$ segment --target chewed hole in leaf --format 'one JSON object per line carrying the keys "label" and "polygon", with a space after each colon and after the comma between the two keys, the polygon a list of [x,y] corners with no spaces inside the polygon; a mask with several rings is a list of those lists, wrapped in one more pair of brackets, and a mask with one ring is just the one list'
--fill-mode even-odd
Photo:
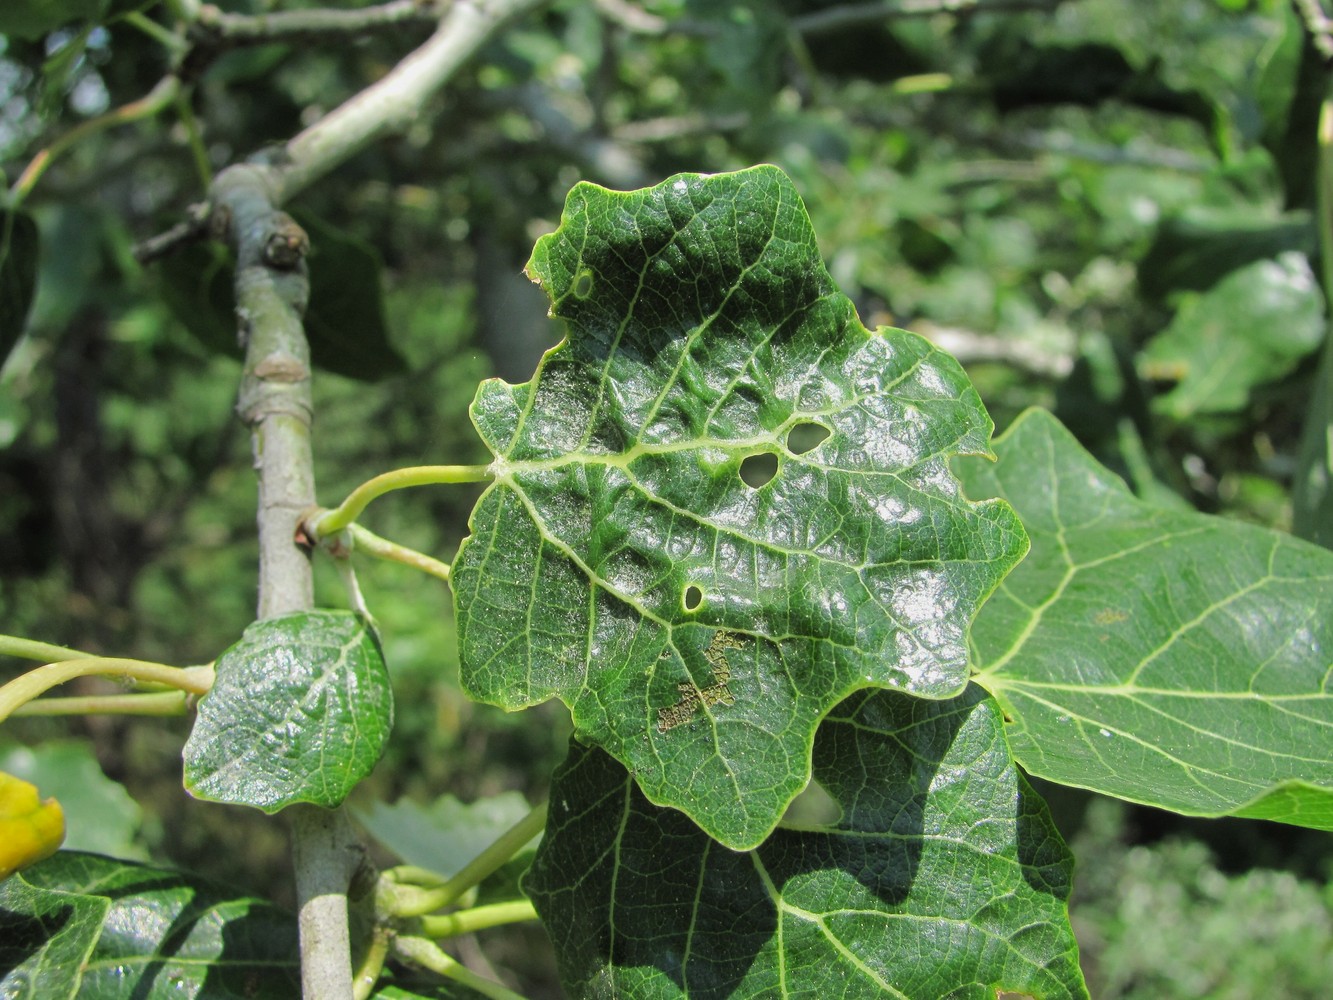
{"label": "chewed hole in leaf", "polygon": [[591,294],[594,282],[592,272],[586,269],[579,271],[575,278],[571,291],[574,296],[580,300],[585,299]]}
{"label": "chewed hole in leaf", "polygon": [[771,453],[765,452],[755,455],[749,456],[742,461],[739,472],[742,480],[747,486],[757,489],[767,484],[776,476],[778,469],[778,461],[777,456]]}
{"label": "chewed hole in leaf", "polygon": [[816,448],[831,436],[830,430],[821,424],[810,422],[804,422],[794,425],[789,431],[787,441],[787,448],[793,455],[802,455]]}
{"label": "chewed hole in leaf", "polygon": [[683,605],[687,611],[693,611],[699,608],[702,603],[703,597],[703,592],[697,585],[690,585],[685,590],[683,597]]}

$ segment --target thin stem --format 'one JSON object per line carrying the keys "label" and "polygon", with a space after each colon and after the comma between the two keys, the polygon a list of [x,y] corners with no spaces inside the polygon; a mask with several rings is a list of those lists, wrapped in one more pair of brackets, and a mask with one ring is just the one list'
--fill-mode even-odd
{"label": "thin stem", "polygon": [[34,669],[0,687],[0,723],[22,705],[34,699],[51,688],[78,677],[99,675],[119,677],[139,682],[163,684],[174,689],[198,695],[204,694],[212,687],[214,672],[211,666],[181,668],[163,664],[122,658],[93,657],[53,662]]}
{"label": "thin stem", "polygon": [[441,915],[428,915],[420,918],[420,930],[427,937],[438,940],[501,925],[537,919],[537,914],[530,900],[523,899],[503,903],[487,905]]}
{"label": "thin stem", "polygon": [[421,916],[448,906],[511,859],[530,841],[544,829],[547,813],[547,804],[543,803],[519,821],[440,887],[412,893],[405,898],[401,896],[388,902],[388,907],[395,915],[405,917]]}
{"label": "thin stem", "polygon": [[11,188],[11,205],[16,208],[23,201],[56,158],[83,139],[115,126],[148,118],[160,112],[175,100],[181,85],[179,78],[169,74],[158,82],[147,95],[82,123],[56,139],[33,158]]}
{"label": "thin stem", "polygon": [[157,42],[173,54],[178,54],[186,48],[187,43],[182,38],[138,11],[130,11],[121,16],[121,20],[132,26]]}
{"label": "thin stem", "polygon": [[6,655],[48,663],[66,660],[93,658],[93,654],[60,646],[8,635],[0,635],[0,655]]}
{"label": "thin stem", "polygon": [[412,963],[428,969],[462,984],[493,1000],[526,1000],[523,996],[499,984],[478,975],[441,950],[434,942],[418,937],[398,937],[393,944],[395,953]]}
{"label": "thin stem", "polygon": [[[1333,549],[1333,330],[1326,333],[1305,422],[1292,492],[1293,508],[1292,530],[1295,535]],[[1322,104],[1318,128],[1317,207],[1322,282],[1327,310],[1333,303],[1333,97],[1326,97]]]}
{"label": "thin stem", "polygon": [[373,85],[367,87],[286,143],[289,162],[281,168],[279,200],[284,202],[366,146],[387,135],[404,130],[420,120],[424,103],[450,80],[456,71],[508,21],[544,4],[544,0],[454,0],[432,36]]}
{"label": "thin stem", "polygon": [[173,716],[186,714],[190,707],[192,695],[180,691],[172,692],[39,698],[19,706],[12,714],[16,716],[36,716],[112,714],[152,716]]}
{"label": "thin stem", "polygon": [[387,870],[382,873],[385,878],[395,883],[435,888],[443,885],[448,881],[448,877],[432,870],[416,866],[402,865]]}
{"label": "thin stem", "polygon": [[451,568],[448,564],[425,554],[390,541],[375,534],[354,522],[346,529],[354,543],[356,551],[364,552],[377,558],[398,562],[422,571],[449,583]]}
{"label": "thin stem", "polygon": [[895,19],[928,17],[944,14],[962,16],[986,13],[1011,12],[1053,9],[1064,0],[876,0],[876,2],[851,3],[828,7],[792,19],[792,25],[798,32],[807,37],[842,30],[852,29]]}
{"label": "thin stem", "polygon": [[271,12],[255,15],[227,13],[212,5],[201,8],[197,22],[229,46],[264,44],[282,41],[338,40],[358,36],[370,31],[392,29],[404,24],[418,23],[429,26],[440,18],[434,6],[415,0],[393,0],[386,4],[354,10],[323,8]]}
{"label": "thin stem", "polygon": [[393,935],[387,927],[377,926],[372,936],[370,944],[360,966],[354,973],[353,986],[353,1000],[367,1000],[372,994],[381,974],[388,955]]}
{"label": "thin stem", "polygon": [[183,90],[177,96],[175,102],[177,114],[185,130],[188,144],[203,189],[207,190],[213,182],[213,172],[198,122],[191,105],[189,91]]}
{"label": "thin stem", "polygon": [[417,486],[482,482],[494,477],[488,466],[419,466],[400,469],[379,475],[358,486],[338,507],[307,519],[307,527],[315,539],[322,538],[347,528],[373,500],[395,490]]}

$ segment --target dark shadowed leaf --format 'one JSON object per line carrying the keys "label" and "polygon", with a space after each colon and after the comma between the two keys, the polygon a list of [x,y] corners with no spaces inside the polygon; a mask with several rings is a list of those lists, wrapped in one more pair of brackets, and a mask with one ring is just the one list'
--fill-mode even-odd
{"label": "dark shadowed leaf", "polygon": [[234,310],[234,270],[230,252],[216,243],[201,243],[188,246],[165,258],[158,266],[160,294],[177,320],[203,345],[213,352],[239,357],[242,353]]}
{"label": "dark shadowed leaf", "polygon": [[[313,365],[326,371],[367,382],[405,371],[408,363],[390,342],[385,317],[381,276],[384,265],[377,252],[363,241],[306,213],[297,213],[311,240],[309,262],[310,298],[304,321]],[[220,353],[240,355],[234,304],[234,267],[230,252],[217,245],[194,245],[172,255],[161,263],[161,294],[176,317],[205,346]]]}
{"label": "dark shadowed leaf", "polygon": [[8,970],[0,985],[4,997],[43,1000],[82,997],[115,1000],[136,998],[205,997],[215,1000],[285,1000],[299,993],[296,920],[264,901],[231,894],[218,886],[169,870],[123,862],[91,854],[62,852],[0,885],[0,969]]}
{"label": "dark shadowed leaf", "polygon": [[390,343],[385,318],[382,285],[383,260],[372,246],[352,234],[307,213],[295,213],[310,237],[310,300],[305,320],[313,364],[329,372],[369,382],[407,370],[406,361]]}
{"label": "dark shadowed leaf", "polygon": [[882,685],[937,699],[956,694],[966,682],[966,634],[971,615],[1027,547],[1021,526],[1005,503],[965,501],[947,468],[950,455],[987,453],[991,422],[957,362],[915,335],[895,330],[867,331],[823,267],[804,207],[786,175],[771,166],[731,174],[676,176],[653,188],[622,194],[581,183],[570,193],[559,230],[539,241],[529,266],[568,325],[568,340],[548,352],[529,384],[483,383],[471,408],[474,422],[494,456],[495,481],[476,505],[453,571],[464,685],[473,697],[514,710],[557,696],[570,705],[579,738],[602,746],[628,766],[651,801],[684,809],[711,834],[736,849],[760,843],[808,779],[810,743],[821,716],[854,690]]}
{"label": "dark shadowed leaf", "polygon": [[697,998],[805,996],[992,999],[1003,989],[1047,999],[1084,997],[1066,905],[1072,861],[1040,800],[1010,760],[998,707],[976,687],[943,703],[885,691],[859,693],[833,710],[814,742],[814,775],[843,812],[835,824],[779,829],[759,848],[742,854],[720,847],[682,814],[647,803],[624,768],[600,751],[575,745],[553,784],[547,832],[525,884],[553,941],[566,988],[574,997]]}
{"label": "dark shadowed leaf", "polygon": [[30,216],[23,212],[0,211],[0,366],[22,334],[35,293],[39,239],[37,227]]}

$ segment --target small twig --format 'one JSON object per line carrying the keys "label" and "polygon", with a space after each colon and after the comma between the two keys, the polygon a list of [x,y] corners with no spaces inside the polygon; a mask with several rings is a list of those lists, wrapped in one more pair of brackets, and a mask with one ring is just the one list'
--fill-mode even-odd
{"label": "small twig", "polygon": [[211,4],[202,5],[190,32],[197,44],[227,47],[261,44],[342,39],[373,31],[413,24],[432,25],[439,20],[445,3],[417,0],[394,0],[383,5],[354,9],[319,8],[283,11],[254,15],[228,13]]}
{"label": "small twig", "polygon": [[661,142],[702,134],[709,135],[741,129],[750,124],[751,116],[744,112],[710,116],[701,114],[667,116],[627,123],[613,129],[613,139],[628,143],[640,143]]}
{"label": "small twig", "polygon": [[189,207],[186,219],[162,233],[147,239],[135,245],[132,252],[141,265],[166,256],[187,244],[204,238],[210,235],[210,223],[212,208],[210,203],[200,203]]}
{"label": "small twig", "polygon": [[877,2],[853,3],[827,8],[791,19],[791,27],[803,36],[808,37],[895,19],[935,16],[941,14],[968,16],[984,13],[1007,13],[1038,10],[1052,10],[1064,0],[877,0]]}
{"label": "small twig", "polygon": [[1312,43],[1325,62],[1333,62],[1333,20],[1326,15],[1319,0],[1292,0],[1293,7],[1310,35]]}
{"label": "small twig", "polygon": [[546,0],[454,0],[432,37],[399,62],[392,70],[289,141],[286,147],[287,161],[279,173],[278,203],[283,203],[366,146],[383,137],[400,132],[419,120],[425,102],[442,88],[468,59],[508,21],[542,5]]}
{"label": "small twig", "polygon": [[10,189],[12,203],[15,207],[23,201],[53,162],[73,145],[89,136],[113,127],[153,116],[172,104],[180,93],[181,81],[176,75],[167,75],[160,80],[149,93],[142,97],[82,123],[66,132],[41,151],[32,159]]}

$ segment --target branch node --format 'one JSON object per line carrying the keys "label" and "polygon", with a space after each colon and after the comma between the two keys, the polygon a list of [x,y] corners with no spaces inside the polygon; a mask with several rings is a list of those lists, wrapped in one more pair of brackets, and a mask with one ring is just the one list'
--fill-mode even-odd
{"label": "branch node", "polygon": [[307,234],[293,218],[282,212],[274,212],[273,231],[267,236],[262,255],[263,264],[279,270],[291,270],[297,267],[309,251],[310,242]]}

